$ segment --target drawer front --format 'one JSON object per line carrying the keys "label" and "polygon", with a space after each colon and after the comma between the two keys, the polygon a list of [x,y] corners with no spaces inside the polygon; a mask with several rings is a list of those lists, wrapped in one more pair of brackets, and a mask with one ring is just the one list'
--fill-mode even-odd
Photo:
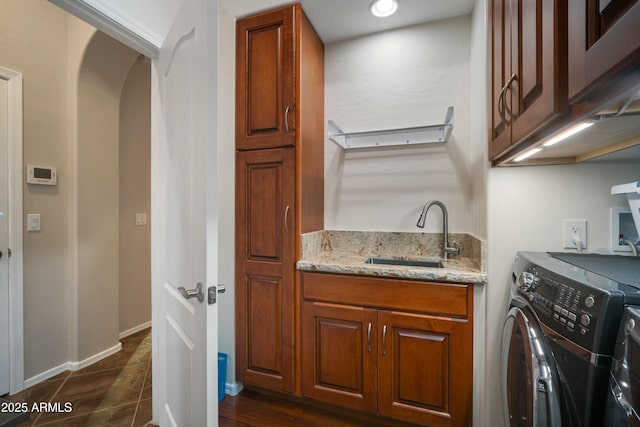
{"label": "drawer front", "polygon": [[468,318],[472,312],[472,287],[467,284],[458,284],[416,281],[388,278],[382,278],[302,272],[302,294],[304,299],[332,303],[356,305],[370,307],[418,312],[461,318]]}

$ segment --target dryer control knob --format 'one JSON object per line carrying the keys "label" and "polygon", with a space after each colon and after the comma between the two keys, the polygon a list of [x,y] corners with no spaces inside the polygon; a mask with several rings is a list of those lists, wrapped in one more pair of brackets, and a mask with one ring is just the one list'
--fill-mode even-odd
{"label": "dryer control knob", "polygon": [[582,314],[580,317],[580,321],[582,325],[586,326],[590,326],[589,325],[591,321],[591,317],[587,314]]}
{"label": "dryer control knob", "polygon": [[587,308],[592,308],[595,304],[595,300],[592,296],[588,296],[587,298],[586,296],[584,303]]}
{"label": "dryer control knob", "polygon": [[518,285],[521,290],[526,291],[534,291],[538,284],[540,279],[532,273],[528,272],[522,272],[518,279]]}

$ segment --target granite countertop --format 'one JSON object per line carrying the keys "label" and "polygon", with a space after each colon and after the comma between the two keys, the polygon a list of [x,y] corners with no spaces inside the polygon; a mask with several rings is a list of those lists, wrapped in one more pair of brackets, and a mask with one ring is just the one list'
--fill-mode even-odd
{"label": "granite countertop", "polygon": [[450,243],[455,240],[460,247],[460,255],[454,256],[443,262],[443,268],[417,267],[364,263],[370,257],[386,257],[412,260],[439,259],[442,235],[435,233],[359,232],[361,231],[325,231],[303,234],[302,245],[302,258],[297,264],[298,269],[304,271],[357,275],[401,278],[432,281],[485,284],[487,279],[484,267],[485,242],[465,234],[450,234]]}

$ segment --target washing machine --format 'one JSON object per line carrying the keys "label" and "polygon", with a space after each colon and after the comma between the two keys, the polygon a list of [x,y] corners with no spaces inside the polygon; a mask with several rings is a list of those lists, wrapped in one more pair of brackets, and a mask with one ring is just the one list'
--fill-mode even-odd
{"label": "washing machine", "polygon": [[605,427],[640,427],[640,307],[629,307],[625,310],[618,334],[611,367],[605,421]]}
{"label": "washing machine", "polygon": [[640,258],[588,254],[533,252],[519,252],[513,265],[510,307],[504,323],[502,342],[502,387],[505,424],[509,426],[558,427],[601,427],[604,422],[610,368],[618,330],[625,307],[640,305]]}

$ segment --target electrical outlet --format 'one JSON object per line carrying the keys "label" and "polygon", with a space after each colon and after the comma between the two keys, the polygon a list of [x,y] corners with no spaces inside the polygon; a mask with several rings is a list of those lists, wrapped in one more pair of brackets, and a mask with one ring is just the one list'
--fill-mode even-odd
{"label": "electrical outlet", "polygon": [[587,229],[586,220],[565,219],[563,222],[563,234],[564,248],[576,249],[576,241],[579,240],[580,242],[580,249],[586,249],[587,245]]}

